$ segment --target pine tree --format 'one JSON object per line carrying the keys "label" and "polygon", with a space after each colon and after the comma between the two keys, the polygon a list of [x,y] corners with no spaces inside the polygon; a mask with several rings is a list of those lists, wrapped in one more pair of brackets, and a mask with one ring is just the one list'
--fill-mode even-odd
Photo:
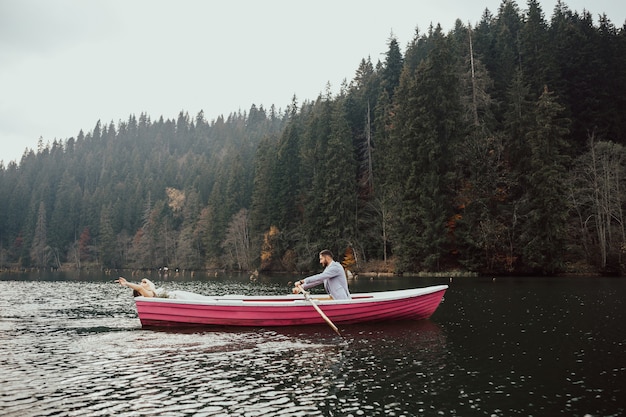
{"label": "pine tree", "polygon": [[403,57],[399,47],[398,42],[393,33],[388,40],[388,51],[387,51],[383,68],[381,75],[381,86],[389,97],[393,98],[396,88],[400,82],[400,77],[403,66]]}
{"label": "pine tree", "polygon": [[50,247],[48,247],[46,210],[44,202],[40,202],[37,217],[36,224],[30,252],[31,259],[35,266],[41,268],[49,266],[51,255]]}
{"label": "pine tree", "polygon": [[572,149],[578,153],[584,152],[586,148],[588,133],[604,126],[598,126],[600,104],[598,93],[606,78],[610,74],[598,54],[600,41],[598,32],[593,26],[592,16],[587,12],[580,14],[571,12],[564,6],[556,6],[552,19],[550,43],[554,60],[558,65],[556,69],[557,77],[550,87],[560,98],[566,104],[565,108],[566,114],[572,121],[569,135]]}
{"label": "pine tree", "polygon": [[564,139],[568,131],[569,120],[561,118],[563,108],[546,88],[537,103],[534,127],[526,134],[531,153],[529,170],[524,180],[526,192],[523,198],[522,215],[524,220],[522,227],[524,231],[521,237],[524,261],[534,272],[552,274],[562,270],[564,263],[563,257],[566,239],[567,205],[567,198],[565,182],[566,164],[566,143]]}
{"label": "pine tree", "polygon": [[252,195],[251,194],[250,221],[251,235],[253,248],[258,252],[261,247],[261,236],[268,231],[270,227],[275,226],[277,220],[274,216],[275,208],[272,203],[271,193],[273,177],[272,175],[275,171],[274,160],[276,150],[275,146],[276,138],[271,137],[267,137],[260,142],[255,158],[254,167],[255,165]]}
{"label": "pine tree", "polygon": [[535,94],[539,94],[546,83],[553,79],[554,75],[550,73],[553,69],[552,56],[549,50],[548,29],[541,7],[538,0],[528,0],[528,9],[526,18],[520,31],[520,52],[521,70],[525,80],[530,85],[531,91]]}
{"label": "pine tree", "polygon": [[101,213],[100,222],[98,245],[99,258],[102,266],[106,268],[116,268],[121,266],[121,265],[117,256],[116,248],[117,240],[112,224],[112,210],[111,205],[104,207]]}
{"label": "pine tree", "polygon": [[272,223],[281,229],[289,229],[295,226],[301,218],[298,214],[298,197],[301,191],[300,186],[301,177],[300,172],[301,159],[299,142],[301,131],[300,133],[299,118],[297,112],[297,106],[295,96],[291,109],[290,122],[281,136],[277,148],[276,162],[274,166],[276,171],[272,173],[274,180],[272,183],[271,197],[275,203],[276,221]]}
{"label": "pine tree", "polygon": [[400,203],[395,210],[393,230],[394,251],[398,257],[398,271],[422,268],[436,270],[440,268],[441,257],[446,253],[448,240],[446,222],[452,213],[451,178],[452,168],[452,152],[459,138],[460,112],[458,71],[447,40],[438,26],[432,37],[436,47],[415,73],[404,72],[397,94],[397,109],[385,167],[389,170],[386,176],[391,192],[396,188]]}
{"label": "pine tree", "polygon": [[55,248],[62,249],[71,241],[75,239],[78,232],[78,227],[79,215],[81,207],[81,191],[74,179],[70,175],[66,170],[60,182],[55,197],[55,204],[52,211],[50,225],[51,232],[50,241],[50,245]]}
{"label": "pine tree", "polygon": [[525,82],[521,71],[517,71],[507,91],[506,98],[507,107],[504,113],[503,130],[506,140],[505,144],[509,155],[509,160],[512,168],[519,173],[523,172],[527,169],[529,162],[530,149],[528,147],[527,134],[530,127],[534,124],[533,121],[536,100],[532,99],[533,95],[530,92],[530,86]]}
{"label": "pine tree", "polygon": [[352,144],[352,138],[345,107],[345,97],[340,97],[337,101],[332,117],[331,132],[324,154],[323,166],[320,174],[322,187],[319,191],[321,195],[321,218],[324,226],[318,231],[322,246],[330,249],[337,253],[343,250],[347,242],[353,241],[356,231],[356,222],[355,213],[357,200],[356,189],[356,166]]}
{"label": "pine tree", "polygon": [[511,0],[504,0],[501,4],[499,9],[494,28],[495,33],[494,42],[494,69],[492,70],[495,87],[496,99],[502,99],[505,92],[509,84],[520,64],[519,40],[522,24],[519,8],[515,2]]}

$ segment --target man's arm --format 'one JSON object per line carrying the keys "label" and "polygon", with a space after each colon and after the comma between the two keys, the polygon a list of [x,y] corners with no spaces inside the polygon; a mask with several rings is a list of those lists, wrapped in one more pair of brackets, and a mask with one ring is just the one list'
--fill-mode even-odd
{"label": "man's arm", "polygon": [[318,285],[323,283],[326,279],[330,279],[344,273],[343,268],[339,263],[333,262],[320,273],[309,277],[305,278],[302,287],[305,289],[311,288]]}

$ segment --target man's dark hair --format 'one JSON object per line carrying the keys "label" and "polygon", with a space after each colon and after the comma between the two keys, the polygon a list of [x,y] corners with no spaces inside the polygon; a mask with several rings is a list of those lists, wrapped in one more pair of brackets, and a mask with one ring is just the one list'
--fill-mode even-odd
{"label": "man's dark hair", "polygon": [[332,258],[330,259],[334,259],[333,255],[331,251],[327,249],[320,251],[320,256],[328,256]]}

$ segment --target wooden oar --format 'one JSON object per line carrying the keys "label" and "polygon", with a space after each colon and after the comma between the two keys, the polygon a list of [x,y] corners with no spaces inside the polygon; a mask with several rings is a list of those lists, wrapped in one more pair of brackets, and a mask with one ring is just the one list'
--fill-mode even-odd
{"label": "wooden oar", "polygon": [[335,332],[340,336],[342,336],[341,335],[338,329],[334,324],[326,315],[315,302],[312,298],[310,298],[309,292],[305,290],[300,287],[303,294],[306,300],[308,300],[320,315]]}

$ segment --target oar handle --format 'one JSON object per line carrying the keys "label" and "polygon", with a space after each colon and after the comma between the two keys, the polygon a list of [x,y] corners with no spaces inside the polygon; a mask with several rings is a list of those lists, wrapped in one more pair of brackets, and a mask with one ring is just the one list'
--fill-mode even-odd
{"label": "oar handle", "polygon": [[305,290],[300,287],[303,294],[306,300],[310,302],[311,304],[332,329],[340,336],[341,336],[339,330],[334,324],[327,316],[310,296],[309,292]]}

